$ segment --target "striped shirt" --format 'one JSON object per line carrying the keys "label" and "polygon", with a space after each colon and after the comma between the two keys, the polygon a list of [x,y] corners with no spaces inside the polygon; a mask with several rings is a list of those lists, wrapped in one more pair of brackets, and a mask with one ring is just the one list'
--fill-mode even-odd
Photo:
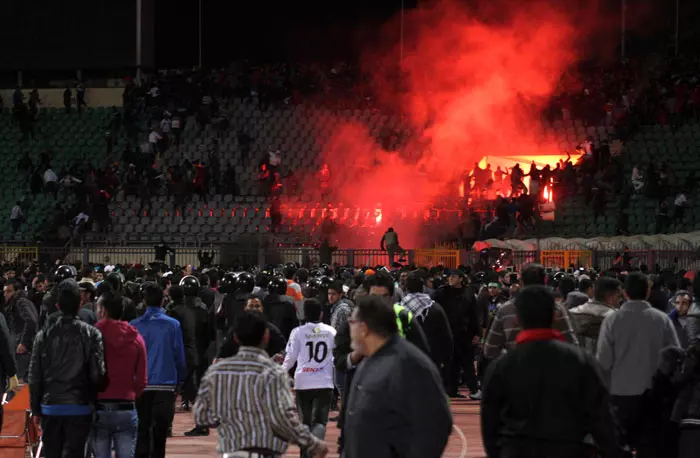
{"label": "striped shirt", "polygon": [[[487,359],[497,359],[501,354],[503,349],[509,351],[514,349],[516,345],[516,337],[522,329],[517,321],[515,304],[515,300],[510,300],[497,310],[484,345],[484,354]],[[568,313],[564,307],[557,303],[556,308],[556,314],[552,329],[560,330],[567,342],[571,343],[578,346],[578,340],[572,328]]]}
{"label": "striped shirt", "polygon": [[290,441],[312,452],[321,444],[299,420],[295,403],[290,389],[288,376],[281,367],[270,359],[265,350],[253,347],[241,347],[235,357],[223,359],[210,367],[202,379],[194,409],[194,417],[197,425],[217,425],[219,440],[217,450],[221,454],[252,449],[266,449],[284,455]]}

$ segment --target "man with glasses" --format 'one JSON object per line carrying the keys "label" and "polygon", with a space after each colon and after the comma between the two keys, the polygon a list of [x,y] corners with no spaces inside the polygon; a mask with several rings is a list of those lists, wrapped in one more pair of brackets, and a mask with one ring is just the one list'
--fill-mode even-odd
{"label": "man with glasses", "polygon": [[435,365],[426,354],[399,336],[399,328],[393,306],[388,298],[371,295],[360,300],[354,310],[349,321],[352,346],[362,359],[354,376],[346,403],[344,454],[345,458],[412,456],[435,458],[442,456],[452,427],[452,419],[440,376]]}
{"label": "man with glasses", "polygon": [[[363,358],[362,353],[353,348],[350,333],[349,320],[337,329],[333,356],[336,370],[346,373],[345,387],[342,391],[348,396],[355,370]],[[410,311],[398,304],[393,304],[392,308],[399,336],[404,338],[421,350],[425,355],[430,356],[430,349],[421,326]],[[380,272],[369,277],[364,284],[370,295],[384,298],[391,303],[391,299],[394,293],[394,282],[390,275]],[[341,406],[341,411],[338,421],[338,428],[342,431],[339,440],[339,446],[342,451],[344,442],[344,431],[347,399]]]}

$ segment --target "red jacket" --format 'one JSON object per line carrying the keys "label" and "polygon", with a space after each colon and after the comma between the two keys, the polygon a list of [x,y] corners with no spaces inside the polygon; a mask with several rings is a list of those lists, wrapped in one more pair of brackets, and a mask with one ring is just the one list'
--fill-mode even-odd
{"label": "red jacket", "polygon": [[102,319],[96,325],[102,334],[105,351],[105,360],[109,384],[105,390],[97,395],[99,400],[117,400],[132,401],[141,395],[147,384],[147,362],[146,349],[143,339],[135,328],[126,322],[115,320],[108,320]]}

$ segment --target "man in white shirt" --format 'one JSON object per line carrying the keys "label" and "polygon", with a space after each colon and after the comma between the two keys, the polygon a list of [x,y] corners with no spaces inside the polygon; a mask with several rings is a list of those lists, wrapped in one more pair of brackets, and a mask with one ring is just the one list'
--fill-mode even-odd
{"label": "man in white shirt", "polygon": [[597,358],[604,373],[609,379],[610,402],[617,426],[620,443],[637,450],[637,457],[653,456],[653,425],[651,421],[649,400],[652,393],[653,380],[659,364],[659,356],[662,350],[668,347],[681,347],[674,326],[667,314],[652,307],[647,301],[651,288],[651,283],[643,273],[633,272],[627,275],[624,294],[627,300],[619,310],[607,315],[602,322],[597,344]]}
{"label": "man in white shirt", "polygon": [[13,235],[19,232],[21,224],[24,218],[23,212],[20,205],[20,201],[17,201],[15,206],[11,209],[11,215],[10,219],[12,228]]}
{"label": "man in white shirt", "polygon": [[158,154],[159,150],[158,146],[160,141],[163,137],[161,135],[157,130],[154,129],[153,128],[149,134],[149,141],[151,148],[151,152],[154,156]]}
{"label": "man in white shirt", "polygon": [[677,222],[683,222],[685,210],[688,205],[688,200],[684,192],[682,191],[677,194],[677,195],[674,201],[675,212],[674,213],[674,220]]}
{"label": "man in white shirt", "polygon": [[57,186],[58,178],[56,174],[49,166],[44,173],[44,180],[45,190],[50,193],[56,194],[57,190]]}
{"label": "man in white shirt", "polygon": [[[304,315],[307,323],[294,329],[291,334],[287,346],[285,359],[282,366],[285,371],[289,371],[297,363],[294,379],[297,407],[302,422],[309,427],[313,435],[322,440],[325,440],[326,425],[333,396],[334,378],[333,350],[336,331],[332,326],[322,323],[322,305],[317,299],[309,299],[304,302]],[[301,457],[306,458],[311,456],[306,450],[302,450]]]}

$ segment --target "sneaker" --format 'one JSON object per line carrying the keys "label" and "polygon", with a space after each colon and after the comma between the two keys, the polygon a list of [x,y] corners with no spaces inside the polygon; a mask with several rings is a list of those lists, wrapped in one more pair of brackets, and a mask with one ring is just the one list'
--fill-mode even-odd
{"label": "sneaker", "polygon": [[184,433],[184,436],[188,437],[205,436],[209,436],[209,428],[207,427],[196,427],[191,430]]}
{"label": "sneaker", "polygon": [[477,392],[471,393],[470,392],[469,398],[472,400],[478,401],[482,399],[482,391],[480,390],[475,391]]}
{"label": "sneaker", "polygon": [[191,410],[188,402],[182,402],[180,407],[182,411],[188,412]]}

